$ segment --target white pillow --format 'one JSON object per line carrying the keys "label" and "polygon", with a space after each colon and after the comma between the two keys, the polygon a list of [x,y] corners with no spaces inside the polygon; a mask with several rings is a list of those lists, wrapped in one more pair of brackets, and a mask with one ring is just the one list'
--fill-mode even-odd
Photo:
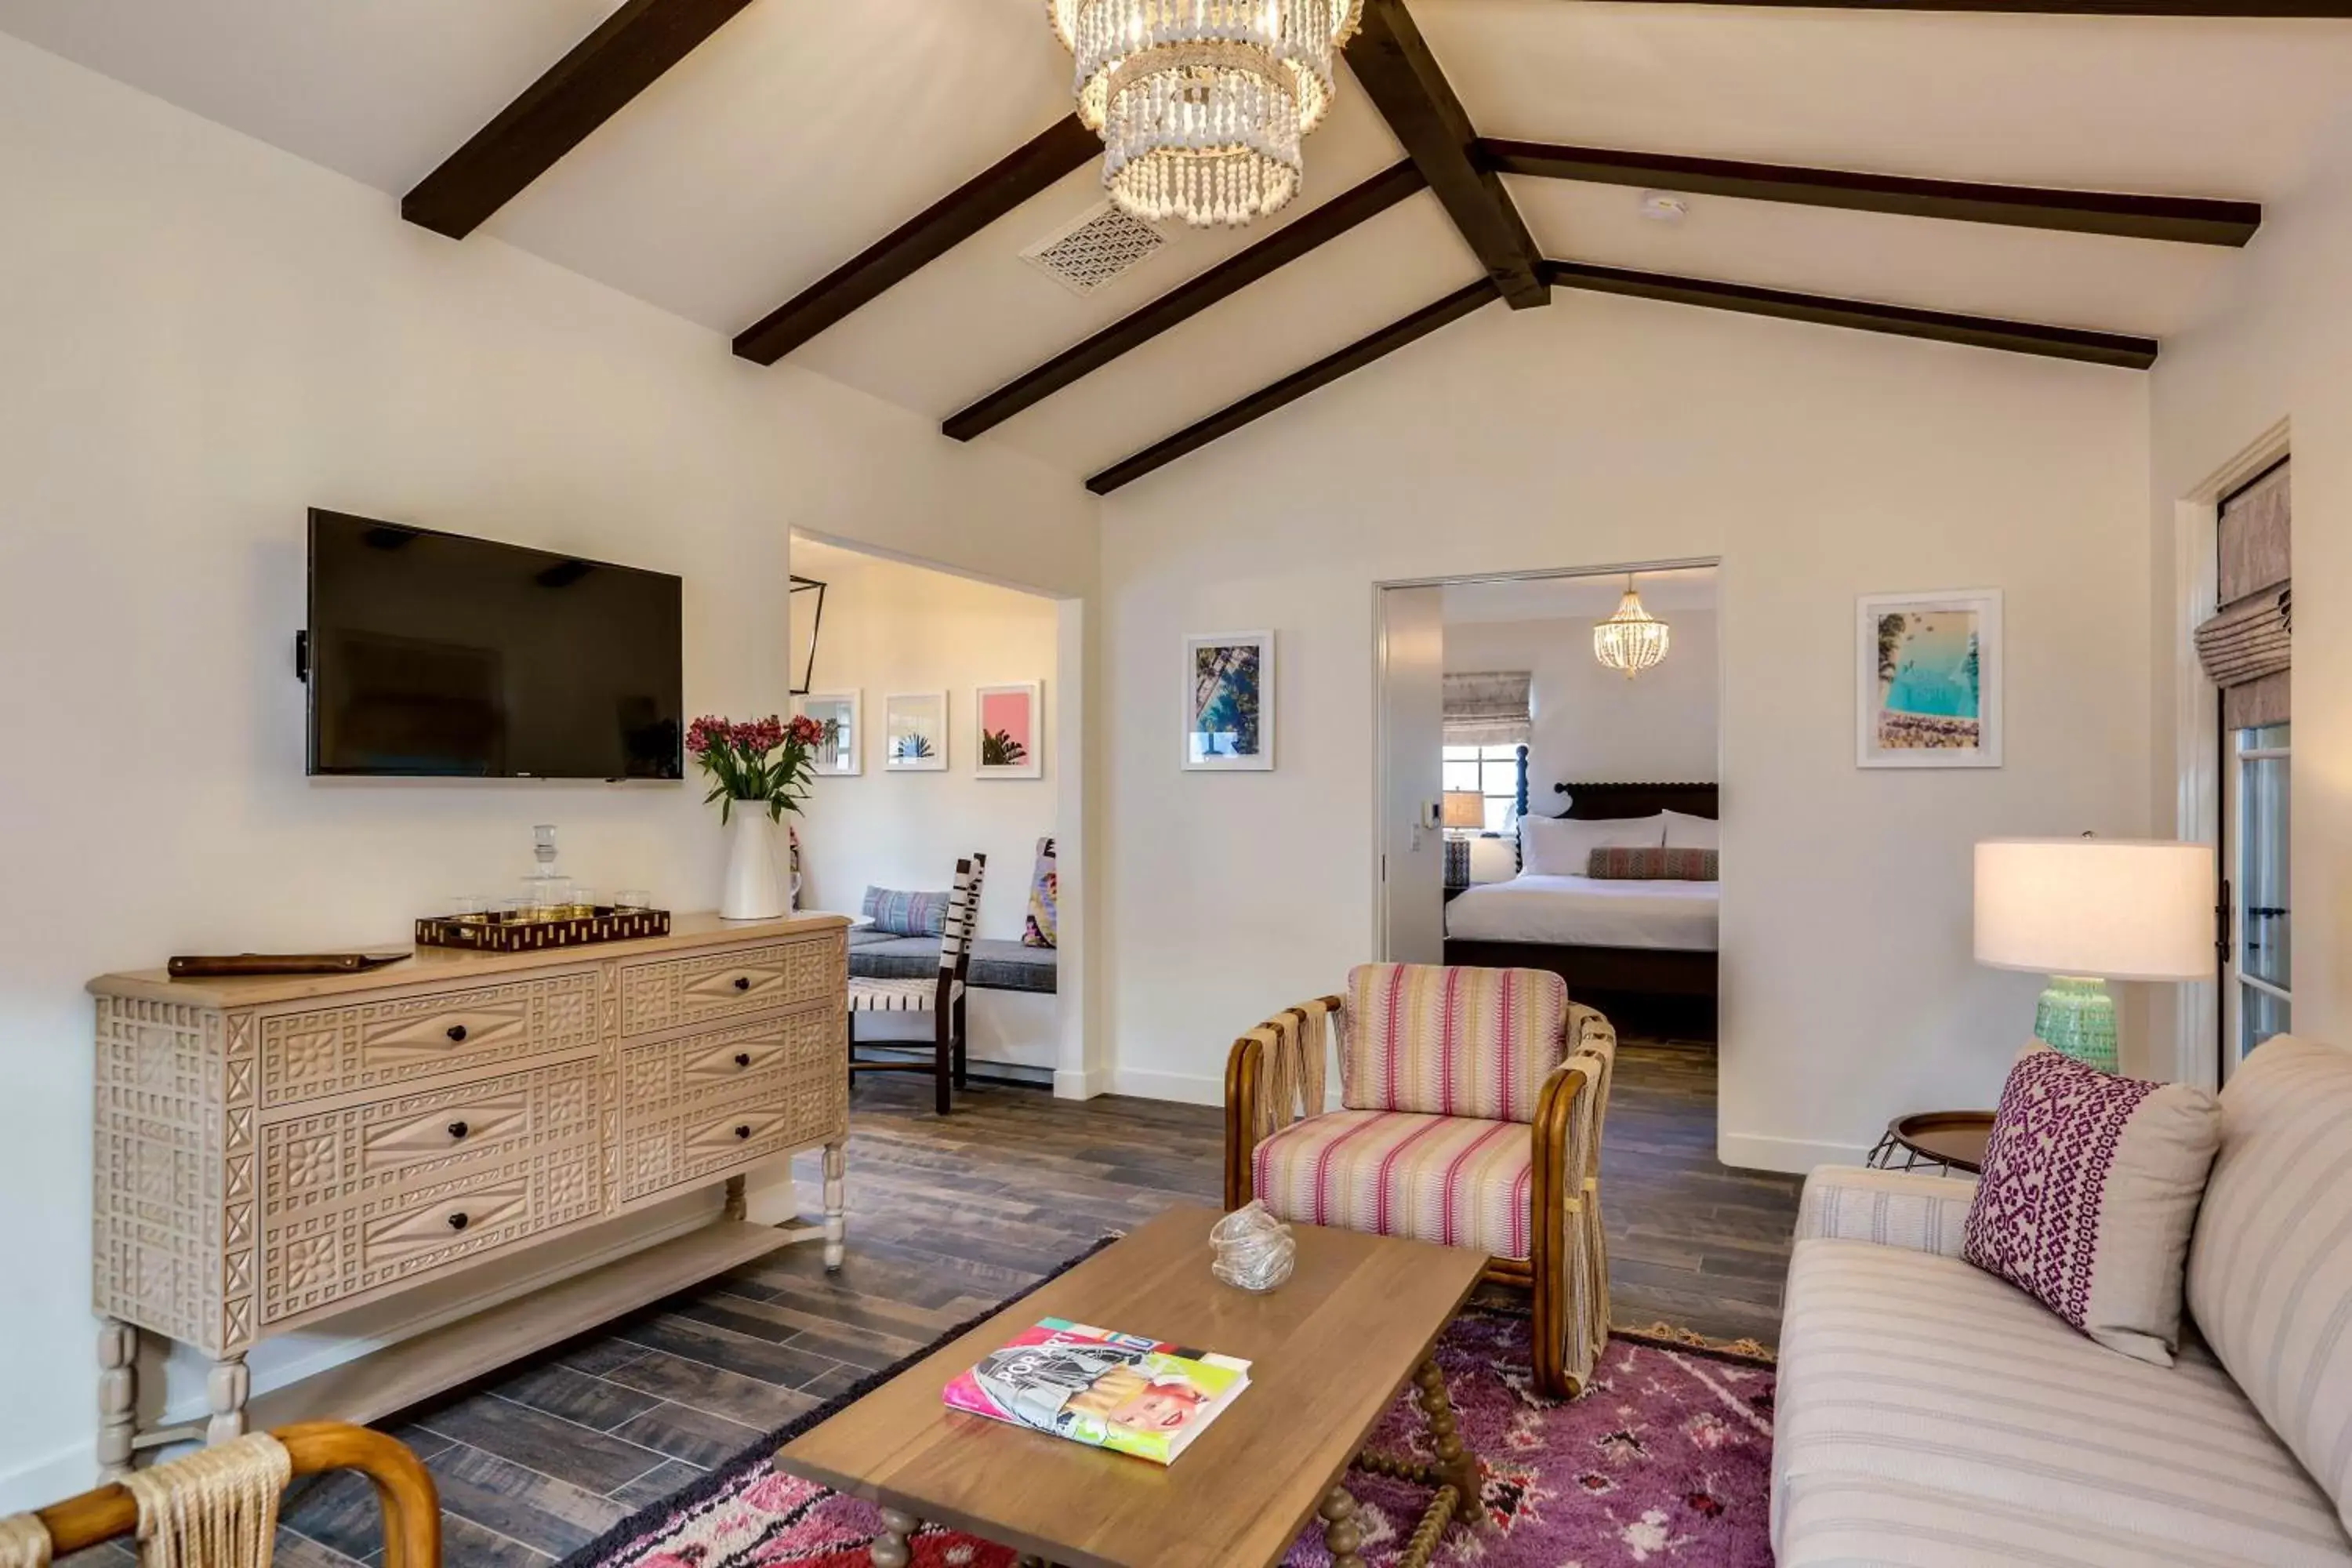
{"label": "white pillow", "polygon": [[1646,818],[1584,820],[1528,816],[1521,821],[1522,870],[1528,875],[1587,876],[1592,849],[1662,846],[1666,822],[1663,814]]}
{"label": "white pillow", "polygon": [[1696,816],[1667,810],[1664,816],[1664,847],[1675,848],[1720,849],[1719,822],[1716,819]]}

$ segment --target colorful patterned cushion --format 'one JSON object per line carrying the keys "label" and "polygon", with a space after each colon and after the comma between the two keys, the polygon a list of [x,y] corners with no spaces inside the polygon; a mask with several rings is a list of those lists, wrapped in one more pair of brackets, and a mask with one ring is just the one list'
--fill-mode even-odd
{"label": "colorful patterned cushion", "polygon": [[1050,837],[1039,840],[1029,895],[1028,908],[1022,942],[1027,947],[1050,949],[1057,947],[1058,894],[1055,839]]}
{"label": "colorful patterned cushion", "polygon": [[1719,852],[1714,849],[1661,847],[1609,847],[1591,850],[1585,875],[1596,879],[1635,879],[1718,880]]}
{"label": "colorful patterned cushion", "polygon": [[1296,1123],[1259,1143],[1252,1155],[1255,1194],[1285,1220],[1474,1248],[1499,1258],[1526,1258],[1529,1253],[1532,1136],[1527,1125],[1516,1122],[1361,1110],[1332,1112]]}
{"label": "colorful patterned cushion", "polygon": [[2192,1086],[2129,1079],[2084,1065],[2036,1042],[2019,1056],[2001,1094],[1978,1190],[1964,1227],[1963,1258],[2020,1287],[2095,1342],[2137,1359],[2168,1367],[2179,1346],[2188,1245],[2221,1131],[2219,1104],[2211,1094]]}
{"label": "colorful patterned cushion", "polygon": [[2189,1268],[2189,1304],[2199,1331],[2251,1402],[2333,1500],[2347,1531],[2352,1531],[2352,1054],[2323,1043],[2279,1035],[2258,1047],[2235,1072],[2220,1098],[2221,1144],[2198,1218]]}
{"label": "colorful patterned cushion", "polygon": [[868,886],[864,898],[862,913],[873,921],[873,930],[898,936],[941,936],[951,895],[946,891],[903,891]]}
{"label": "colorful patterned cushion", "polygon": [[1341,1022],[1342,1103],[1351,1109],[1525,1122],[1533,1120],[1542,1083],[1564,1058],[1569,1000],[1566,985],[1555,973],[1533,971],[1372,963],[1352,971]]}

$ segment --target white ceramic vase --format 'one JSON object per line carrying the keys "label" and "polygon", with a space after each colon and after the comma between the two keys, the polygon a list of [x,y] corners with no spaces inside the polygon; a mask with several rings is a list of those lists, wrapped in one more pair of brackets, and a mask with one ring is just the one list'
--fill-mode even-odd
{"label": "white ceramic vase", "polygon": [[777,831],[764,801],[735,801],[729,817],[729,854],[719,915],[728,920],[770,920],[782,917],[786,912],[785,886],[778,871],[776,853]]}

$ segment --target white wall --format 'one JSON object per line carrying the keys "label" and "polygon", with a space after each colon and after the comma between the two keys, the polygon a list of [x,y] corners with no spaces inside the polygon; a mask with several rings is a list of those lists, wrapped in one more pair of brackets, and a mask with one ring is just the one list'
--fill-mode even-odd
{"label": "white wall", "polygon": [[[1271,1010],[1331,989],[1374,950],[1372,584],[1384,580],[1718,557],[1724,833],[1721,1151],[1732,1163],[1791,1169],[1860,1152],[1897,1111],[1989,1103],[2031,1023],[2035,978],[1981,970],[1970,961],[1970,844],[1985,835],[2147,831],[2149,722],[2146,382],[2128,373],[1563,291],[1547,310],[1481,312],[1108,499],[1104,527],[1112,943],[1107,1005],[1122,1087],[1214,1100],[1229,1040]],[[2009,765],[1998,771],[1864,772],[1853,764],[1856,594],[1986,585],[2007,590]],[[1266,626],[1279,637],[1277,771],[1259,775],[1179,773],[1177,662],[1185,634]]]}
{"label": "white wall", "polygon": [[2296,186],[2266,203],[2263,226],[2196,327],[2167,341],[2151,387],[2151,533],[2155,559],[2150,660],[2159,674],[2152,696],[2157,741],[2151,805],[2167,834],[2173,829],[2177,782],[2174,668],[2185,619],[2173,569],[2177,506],[2282,419],[2292,421],[2294,584],[2292,886],[2295,1033],[2352,1046],[2352,973],[2345,963],[2352,915],[2352,713],[2336,696],[2352,678],[2352,619],[2344,610],[2352,590],[2352,115],[2347,115],[2321,142]]}
{"label": "white wall", "polygon": [[1556,815],[1555,784],[1564,781],[1611,782],[1714,781],[1716,777],[1717,646],[1715,614],[1709,610],[1654,610],[1670,627],[1669,657],[1632,681],[1601,666],[1592,654],[1591,626],[1597,617],[1448,624],[1444,663],[1447,671],[1525,670],[1532,672],[1529,784],[1533,810]]}
{"label": "white wall", "polygon": [[[862,775],[818,780],[801,830],[806,883],[803,906],[856,913],[867,887],[944,889],[951,884],[954,862],[975,849],[989,857],[979,934],[1011,941],[1022,937],[1037,840],[1055,833],[1057,776],[1065,762],[1053,721],[1059,611],[1052,599],[805,540],[794,541],[794,571],[827,584],[814,680],[822,692],[859,691],[866,731]],[[1034,780],[979,777],[973,742],[975,686],[1040,681],[1044,777]],[[1054,997],[975,989],[967,1006],[972,1059],[1051,1069],[1057,1063]],[[883,704],[887,693],[940,690],[949,692],[949,769],[939,773],[888,773],[882,768]],[[890,1037],[884,1019],[861,1022],[860,1039]],[[928,1026],[905,1020],[928,1040]]]}
{"label": "white wall", "polygon": [[[788,366],[764,371],[730,357],[724,340],[479,236],[461,246],[401,223],[391,198],[0,37],[0,879],[9,890],[0,957],[0,1032],[10,1110],[7,1203],[0,1205],[0,1250],[15,1260],[0,1335],[0,1510],[50,1499],[87,1484],[95,1397],[86,1268],[89,1193],[89,975],[190,951],[312,949],[394,938],[438,898],[522,873],[532,822],[559,823],[568,867],[599,886],[643,885],[681,909],[711,904],[721,862],[721,830],[693,788],[305,782],[301,689],[290,674],[290,637],[302,620],[303,510],[313,503],[680,573],[686,580],[686,700],[694,710],[780,710],[789,702],[783,628],[789,528],[800,525],[1073,595],[1092,591],[1095,503],[1073,484],[989,445],[956,446],[919,419]],[[309,1335],[256,1353],[257,1384],[352,1347]]]}

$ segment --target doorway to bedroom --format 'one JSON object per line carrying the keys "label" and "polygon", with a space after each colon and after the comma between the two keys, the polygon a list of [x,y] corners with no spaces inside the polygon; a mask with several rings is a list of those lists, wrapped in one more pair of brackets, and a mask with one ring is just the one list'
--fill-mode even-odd
{"label": "doorway to bedroom", "polygon": [[[1670,1317],[1675,1295],[1741,1272],[1743,1198],[1755,1196],[1759,1237],[1770,1231],[1773,1199],[1716,1161],[1716,1015],[1719,878],[1717,564],[1708,560],[1383,584],[1376,613],[1381,759],[1375,869],[1385,955],[1402,961],[1547,970],[1564,978],[1571,999],[1608,1015],[1621,1039],[1603,1145],[1604,1212],[1612,1229],[1612,1289]],[[1683,1214],[1703,1191],[1716,1215],[1702,1236],[1615,1235],[1623,1215]],[[1759,1313],[1777,1304],[1777,1279],[1757,1279]]]}

